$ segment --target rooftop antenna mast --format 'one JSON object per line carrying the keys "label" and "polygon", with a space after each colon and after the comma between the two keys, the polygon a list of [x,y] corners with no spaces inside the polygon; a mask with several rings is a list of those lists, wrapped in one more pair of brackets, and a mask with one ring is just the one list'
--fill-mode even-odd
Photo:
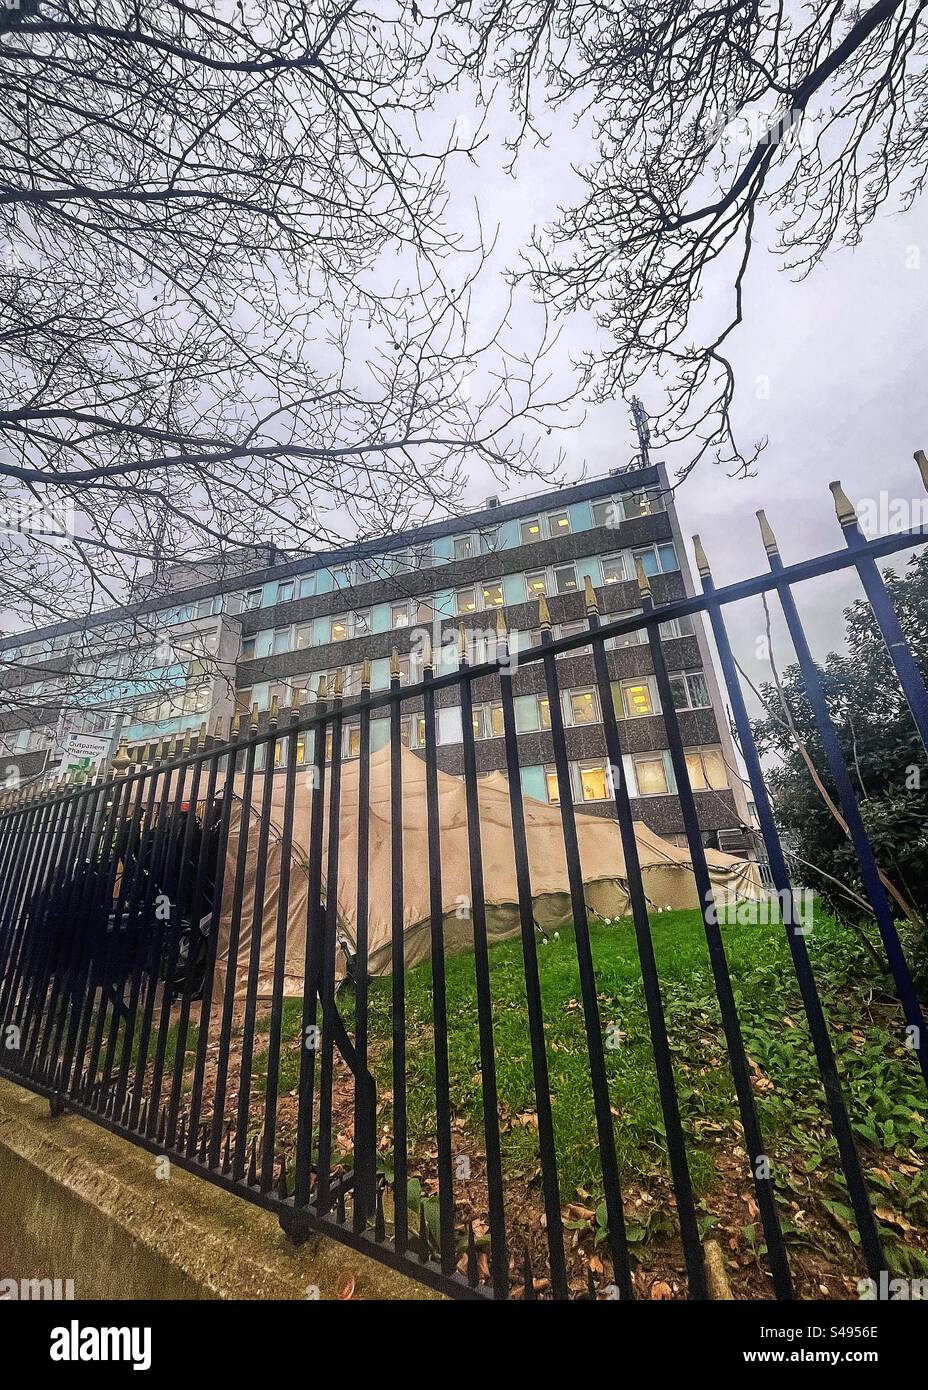
{"label": "rooftop antenna mast", "polygon": [[633,395],[630,399],[631,417],[636,429],[640,448],[640,467],[646,467],[650,466],[650,442],[651,438],[648,417],[642,402],[639,397]]}

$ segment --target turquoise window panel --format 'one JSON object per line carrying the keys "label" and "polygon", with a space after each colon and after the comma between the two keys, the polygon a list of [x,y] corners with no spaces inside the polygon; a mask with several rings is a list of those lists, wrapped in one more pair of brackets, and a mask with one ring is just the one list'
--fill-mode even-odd
{"label": "turquoise window panel", "polygon": [[334,579],[332,573],[328,569],[320,568],[316,573],[316,594],[320,594],[333,591],[335,587]]}
{"label": "turquoise window panel", "polygon": [[572,532],[579,532],[591,529],[592,525],[592,518],[590,505],[588,501],[574,503],[569,505],[568,509]]}
{"label": "turquoise window panel", "polygon": [[602,565],[598,557],[585,557],[576,561],[576,567],[581,588],[583,588],[585,578],[589,576],[594,588],[602,586]]}
{"label": "turquoise window panel", "polygon": [[313,629],[313,646],[328,644],[330,640],[330,625],[331,621],[330,617],[318,617],[314,620]]}
{"label": "turquoise window panel", "polygon": [[390,630],[390,605],[384,604],[373,605],[371,623],[372,631],[376,633],[385,632]]}
{"label": "turquoise window panel", "polygon": [[503,596],[506,604],[517,604],[526,602],[526,596],[525,575],[521,574],[506,575],[503,579]]}
{"label": "turquoise window panel", "polygon": [[272,652],[273,636],[272,630],[264,630],[257,633],[255,639],[255,659],[269,656]]}
{"label": "turquoise window panel", "polygon": [[374,752],[386,747],[390,740],[390,720],[385,718],[371,719],[370,730],[370,741],[371,751]]}
{"label": "turquoise window panel", "polygon": [[371,682],[372,690],[382,690],[389,688],[390,676],[390,658],[381,658],[373,661],[371,667]]}
{"label": "turquoise window panel", "polygon": [[521,780],[523,795],[543,802],[547,801],[546,786],[543,766],[536,766],[521,767]]}
{"label": "turquoise window panel", "polygon": [[520,545],[520,537],[519,520],[511,519],[501,523],[499,530],[499,549],[506,549]]}
{"label": "turquoise window panel", "polygon": [[456,607],[455,592],[452,588],[435,594],[435,610],[439,617],[449,618],[455,616],[456,612]]}
{"label": "turquoise window panel", "polygon": [[537,697],[533,695],[517,696],[514,701],[514,708],[516,729],[518,733],[524,733],[538,731],[540,726]]}
{"label": "turquoise window panel", "polygon": [[433,543],[433,557],[436,563],[443,563],[450,562],[454,557],[454,542],[452,536],[445,536],[436,539]]}

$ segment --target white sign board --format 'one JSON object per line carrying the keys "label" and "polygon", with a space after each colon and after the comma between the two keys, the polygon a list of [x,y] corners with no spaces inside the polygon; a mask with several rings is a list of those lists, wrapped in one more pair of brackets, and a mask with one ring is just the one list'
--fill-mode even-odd
{"label": "white sign board", "polygon": [[109,752],[111,740],[108,736],[96,736],[70,733],[66,735],[60,745],[64,765],[84,762],[97,763],[103,760]]}

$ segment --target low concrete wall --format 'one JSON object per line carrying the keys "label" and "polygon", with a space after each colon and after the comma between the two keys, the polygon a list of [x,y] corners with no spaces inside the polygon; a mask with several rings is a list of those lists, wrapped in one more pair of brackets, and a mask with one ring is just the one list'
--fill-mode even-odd
{"label": "low concrete wall", "polygon": [[288,1243],[273,1215],[170,1164],[167,1178],[164,1161],[73,1114],[51,1118],[47,1101],[0,1079],[0,1279],[72,1279],[75,1299],[335,1299],[350,1277],[354,1282],[354,1299],[433,1299],[440,1295],[325,1237],[315,1237],[299,1248]]}

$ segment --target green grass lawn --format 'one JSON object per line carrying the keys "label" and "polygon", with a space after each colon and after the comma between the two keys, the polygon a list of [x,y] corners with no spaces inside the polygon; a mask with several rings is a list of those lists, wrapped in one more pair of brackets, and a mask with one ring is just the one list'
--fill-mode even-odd
{"label": "green grass lawn", "polygon": [[[877,1202],[928,1229],[928,1188],[922,1163],[928,1143],[924,1087],[914,1057],[902,1044],[902,1020],[886,978],[876,978],[872,961],[854,935],[817,909],[807,944],[829,1023],[852,1118]],[[781,1195],[815,1186],[836,1222],[846,1227],[849,1214],[817,1068],[783,927],[776,924],[722,926],[766,1146],[773,1159]],[[718,1181],[717,1154],[739,1143],[737,1111],[700,913],[668,912],[651,916],[653,937],[693,1178],[697,1193],[707,1194]],[[602,1028],[617,1045],[605,1049],[622,1183],[667,1176],[666,1149],[634,932],[629,920],[591,925]],[[578,1197],[595,1206],[602,1184],[573,930],[566,924],[538,945],[560,1185],[564,1203]],[[490,949],[495,1052],[504,1162],[508,1179],[538,1179],[538,1148],[521,945],[517,938]],[[482,1147],[483,1119],[473,955],[465,954],[446,959],[449,1060],[457,1145]],[[434,1157],[435,1119],[431,964],[426,963],[406,973],[408,1117],[411,1160]],[[381,1125],[389,1125],[392,1078],[391,980],[382,977],[371,983],[371,1058],[381,1100]],[[280,1090],[296,1086],[301,1002],[286,1001]],[[338,1000],[349,1031],[353,1033],[353,1000],[349,991]],[[267,1053],[256,1056],[256,1091],[263,1091]],[[899,1238],[899,1227],[883,1229],[889,1243]]]}

